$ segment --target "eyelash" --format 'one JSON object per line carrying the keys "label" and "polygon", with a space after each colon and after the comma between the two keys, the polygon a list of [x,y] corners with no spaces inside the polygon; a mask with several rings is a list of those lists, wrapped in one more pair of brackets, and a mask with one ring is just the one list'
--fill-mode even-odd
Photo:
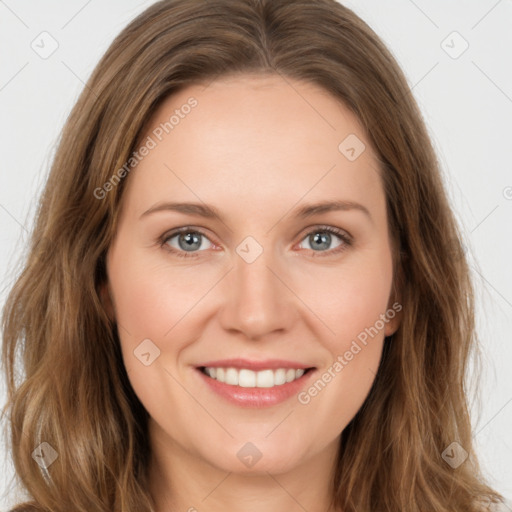
{"label": "eyelash", "polygon": [[[317,226],[306,234],[302,239],[303,240],[310,235],[314,233],[322,233],[327,232],[335,235],[339,237],[343,243],[343,244],[334,249],[323,251],[313,251],[313,257],[323,257],[324,255],[331,256],[342,252],[352,245],[353,242],[351,238],[342,231],[331,226]],[[190,233],[199,234],[209,240],[205,233],[200,230],[186,226],[172,231],[172,232],[163,234],[158,240],[161,247],[179,257],[186,258],[193,258],[198,256],[198,252],[202,252],[204,251],[199,251],[187,253],[186,251],[179,251],[167,245],[167,242],[174,237],[182,233]]]}

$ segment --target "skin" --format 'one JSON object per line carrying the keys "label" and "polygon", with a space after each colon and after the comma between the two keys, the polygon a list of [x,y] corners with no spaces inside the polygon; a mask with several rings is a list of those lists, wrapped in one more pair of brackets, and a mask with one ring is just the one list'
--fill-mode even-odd
{"label": "skin", "polygon": [[[301,404],[295,396],[278,405],[259,409],[237,407],[209,390],[194,367],[208,360],[243,356],[249,359],[279,358],[298,361],[317,368],[317,379],[350,347],[353,340],[392,306],[392,255],[387,223],[385,197],[373,149],[356,117],[335,98],[317,86],[275,76],[242,75],[191,86],[166,99],[150,121],[146,136],[193,95],[199,103],[139,164],[127,178],[116,236],[107,255],[108,287],[104,291],[106,307],[118,324],[124,361],[133,388],[150,415],[149,433],[152,450],[150,479],[157,512],[169,510],[228,511],[327,511],[330,496],[329,483],[335,463],[340,434],[362,405],[375,378],[385,338],[399,328],[399,313],[307,404]],[[161,211],[140,217],[148,208],[166,201],[207,203],[222,213],[223,221],[172,211]],[[206,233],[195,257],[181,258],[165,248],[186,252],[176,235],[162,245],[157,242],[160,236],[184,225]],[[305,204],[327,200],[350,200],[366,206],[372,218],[355,209],[321,213],[305,219],[296,218],[292,212]],[[333,234],[325,249],[314,245],[313,236],[325,225],[338,228],[354,239],[350,246]],[[367,147],[355,161],[349,161],[337,147],[350,134],[355,134]],[[253,263],[247,263],[235,250],[247,236],[253,237],[264,250]],[[150,339],[160,350],[159,357],[146,367],[133,354],[143,339]],[[249,441],[263,454],[254,467],[245,467],[236,454]],[[342,244],[345,250],[333,253]]]}

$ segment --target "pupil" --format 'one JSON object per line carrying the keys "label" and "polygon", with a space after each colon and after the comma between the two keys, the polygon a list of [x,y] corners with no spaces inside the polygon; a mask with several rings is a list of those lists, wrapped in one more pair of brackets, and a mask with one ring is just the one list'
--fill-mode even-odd
{"label": "pupil", "polygon": [[318,233],[314,235],[313,240],[314,238],[314,243],[320,243],[320,245],[323,245],[322,249],[327,249],[329,245],[330,235],[331,234],[326,233],[318,234]]}
{"label": "pupil", "polygon": [[191,248],[196,249],[200,247],[200,243],[199,238],[196,234],[186,233],[186,234],[181,236],[180,239],[180,247],[181,245],[181,241],[184,239],[186,243],[185,247],[181,247],[186,250]]}

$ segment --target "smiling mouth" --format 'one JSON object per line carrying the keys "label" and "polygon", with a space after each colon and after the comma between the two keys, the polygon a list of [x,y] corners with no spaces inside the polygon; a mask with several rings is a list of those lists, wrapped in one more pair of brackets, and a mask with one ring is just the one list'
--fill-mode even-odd
{"label": "smiling mouth", "polygon": [[229,367],[207,367],[203,366],[198,368],[201,372],[210,378],[228,385],[246,388],[271,388],[281,386],[299,379],[315,368],[314,367],[302,369],[285,368],[267,369],[258,371],[254,371],[249,369]]}

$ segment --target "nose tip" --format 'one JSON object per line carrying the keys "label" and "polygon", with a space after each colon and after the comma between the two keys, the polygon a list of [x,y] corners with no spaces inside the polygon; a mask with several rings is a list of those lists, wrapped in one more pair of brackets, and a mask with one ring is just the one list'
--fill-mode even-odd
{"label": "nose tip", "polygon": [[224,329],[241,331],[249,339],[258,339],[272,332],[289,328],[291,318],[293,314],[289,299],[290,292],[278,276],[279,271],[272,268],[276,266],[267,254],[255,240],[246,239],[236,250],[242,253],[236,262],[233,270],[227,278],[226,289],[226,298],[222,315]]}

